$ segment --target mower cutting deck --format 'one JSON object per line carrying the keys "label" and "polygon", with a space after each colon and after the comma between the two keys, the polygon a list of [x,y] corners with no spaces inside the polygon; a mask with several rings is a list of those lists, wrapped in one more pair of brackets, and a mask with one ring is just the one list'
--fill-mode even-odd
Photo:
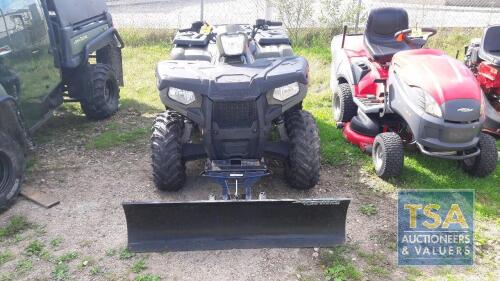
{"label": "mower cutting deck", "polygon": [[127,203],[123,205],[126,214],[130,251],[194,250],[249,248],[329,247],[345,241],[345,223],[349,199],[291,199],[269,200],[262,192],[257,200],[253,200],[252,188],[261,177],[271,174],[265,164],[268,157],[283,162],[286,180],[293,189],[304,190],[313,188],[319,180],[320,166],[320,143],[318,129],[312,115],[302,109],[302,101],[307,93],[309,63],[303,58],[293,55],[289,39],[279,23],[258,20],[255,25],[231,25],[211,26],[205,23],[194,23],[192,28],[179,31],[174,40],[171,60],[160,62],[157,69],[158,88],[162,102],[169,109],[156,117],[152,138],[152,152],[153,174],[156,187],[163,191],[177,191],[183,187],[186,179],[185,162],[205,158],[206,164],[202,175],[211,178],[221,186],[221,197],[212,195],[208,201]]}

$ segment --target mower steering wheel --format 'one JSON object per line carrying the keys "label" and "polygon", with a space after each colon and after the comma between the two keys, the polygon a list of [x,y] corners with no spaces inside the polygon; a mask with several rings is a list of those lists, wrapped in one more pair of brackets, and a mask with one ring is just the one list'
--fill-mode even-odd
{"label": "mower steering wheel", "polygon": [[428,39],[436,34],[437,34],[437,30],[433,28],[421,28],[422,33],[423,32],[428,33],[425,37],[425,40],[429,40]]}
{"label": "mower steering wheel", "polygon": [[396,41],[400,42],[407,41],[407,37],[412,33],[412,30],[410,29],[404,29],[406,30],[402,30],[395,33],[394,37]]}

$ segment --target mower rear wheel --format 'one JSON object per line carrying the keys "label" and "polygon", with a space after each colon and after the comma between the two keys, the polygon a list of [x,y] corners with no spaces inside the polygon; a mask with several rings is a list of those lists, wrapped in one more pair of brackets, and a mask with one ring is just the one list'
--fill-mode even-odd
{"label": "mower rear wheel", "polygon": [[396,177],[400,175],[402,171],[404,164],[404,149],[402,140],[400,136],[395,133],[390,132],[386,133],[382,133],[376,136],[373,146],[372,153],[372,157],[375,168],[376,173],[379,177],[383,179],[387,179],[391,177]]}
{"label": "mower rear wheel", "polygon": [[15,200],[20,191],[25,169],[25,158],[23,150],[19,143],[7,134],[0,132],[0,213],[8,209]]}
{"label": "mower rear wheel", "polygon": [[100,120],[108,118],[118,111],[119,105],[119,96],[120,88],[119,88],[115,72],[111,66],[106,64],[100,64],[90,65],[89,72],[92,86],[92,90],[88,94],[87,98],[81,101],[82,109],[87,117],[91,119]]}
{"label": "mower rear wheel", "polygon": [[320,175],[320,140],[317,126],[313,117],[309,112],[300,110],[295,110],[285,114],[285,123],[290,145],[289,156],[285,163],[285,176],[287,181],[292,188],[303,190],[311,189],[318,183]]}
{"label": "mower rear wheel", "polygon": [[152,158],[152,162],[154,181],[157,188],[164,191],[175,191],[179,190],[184,186],[186,178],[185,168],[185,162],[182,158],[182,145],[181,140],[183,132],[183,117],[175,111],[169,110],[164,113],[158,115],[154,122],[151,140]]}
{"label": "mower rear wheel", "polygon": [[338,122],[349,122],[357,113],[358,106],[354,103],[350,85],[346,83],[340,83],[337,88],[338,89],[334,92],[333,99],[333,113],[334,119]]}
{"label": "mower rear wheel", "polygon": [[460,165],[465,172],[472,176],[477,177],[485,177],[491,174],[496,168],[498,160],[498,154],[496,146],[496,142],[493,137],[485,133],[481,133],[478,144],[478,148],[481,150],[479,155],[476,157],[467,159],[460,161]]}

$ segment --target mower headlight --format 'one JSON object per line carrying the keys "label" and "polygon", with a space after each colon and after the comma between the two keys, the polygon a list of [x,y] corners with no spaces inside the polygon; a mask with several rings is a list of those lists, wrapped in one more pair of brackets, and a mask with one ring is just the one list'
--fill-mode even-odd
{"label": "mower headlight", "polygon": [[440,118],[443,116],[441,108],[434,98],[431,95],[424,92],[424,98],[425,102],[424,109],[427,113],[436,117]]}
{"label": "mower headlight", "polygon": [[168,96],[172,99],[176,101],[185,105],[187,105],[195,101],[195,96],[194,92],[171,87],[168,92]]}
{"label": "mower headlight", "polygon": [[220,36],[220,39],[223,51],[226,56],[236,56],[241,55],[245,52],[246,37],[244,34],[240,33],[235,33],[237,34],[225,34]]}
{"label": "mower headlight", "polygon": [[298,94],[300,90],[300,88],[298,82],[295,82],[290,84],[274,89],[273,98],[277,100],[282,101],[286,100]]}

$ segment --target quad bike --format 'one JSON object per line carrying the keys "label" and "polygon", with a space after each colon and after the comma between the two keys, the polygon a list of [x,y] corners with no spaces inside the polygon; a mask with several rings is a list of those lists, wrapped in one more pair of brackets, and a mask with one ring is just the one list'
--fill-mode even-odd
{"label": "quad bike", "polygon": [[487,104],[485,108],[486,120],[483,126],[484,131],[500,137],[500,25],[495,25],[486,28],[482,39],[478,38],[472,40],[470,45],[466,46],[465,54],[465,63],[472,71],[475,75],[486,97]]}
{"label": "quad bike", "polygon": [[202,22],[195,22],[190,29],[181,30],[176,34],[170,60],[159,62],[157,69],[157,84],[162,102],[168,109],[155,119],[151,141],[154,184],[160,191],[179,191],[186,183],[186,162],[201,159],[207,160],[202,175],[213,179],[222,186],[222,199],[211,195],[208,201],[148,203],[135,202],[124,204],[128,228],[129,250],[134,251],[193,250],[251,248],[330,246],[344,241],[346,212],[350,201],[346,199],[269,200],[263,192],[253,201],[252,187],[260,178],[270,173],[265,160],[272,157],[283,162],[286,180],[293,189],[306,190],[313,188],[319,180],[320,166],[320,143],[317,126],[312,115],[302,109],[301,104],[307,93],[308,75],[308,64],[305,59],[294,55],[288,38],[280,23],[258,20],[255,25],[225,25],[211,26]]}
{"label": "quad bike", "polygon": [[347,35],[346,31],[332,40],[333,61],[331,83],[333,94],[333,114],[339,128],[343,128],[343,135],[349,142],[358,146],[365,152],[371,153],[377,175],[385,179],[399,176],[403,168],[405,146],[413,148],[428,156],[459,161],[461,168],[472,176],[485,177],[494,171],[498,160],[495,140],[490,136],[481,132],[484,117],[485,103],[479,86],[472,72],[461,63],[438,50],[422,48],[430,37],[435,34],[436,30],[428,28],[420,30],[420,36],[412,36],[412,31],[408,26],[408,16],[405,10],[397,8],[381,8],[370,11],[365,33],[361,35]]}

